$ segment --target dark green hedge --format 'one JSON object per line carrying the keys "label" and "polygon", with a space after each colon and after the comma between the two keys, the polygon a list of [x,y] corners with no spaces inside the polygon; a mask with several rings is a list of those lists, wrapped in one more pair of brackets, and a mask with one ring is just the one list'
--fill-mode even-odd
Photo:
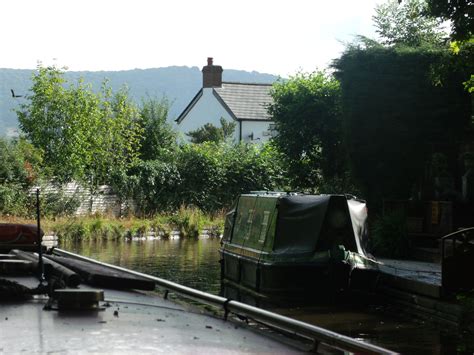
{"label": "dark green hedge", "polygon": [[453,56],[448,50],[425,48],[403,48],[374,46],[369,48],[352,46],[334,63],[335,73],[341,84],[344,140],[350,161],[352,174],[365,191],[365,197],[375,205],[379,205],[383,198],[408,198],[413,191],[418,189],[431,155],[436,152],[448,154],[454,171],[459,147],[470,119],[470,97],[462,87],[463,73],[453,65]]}

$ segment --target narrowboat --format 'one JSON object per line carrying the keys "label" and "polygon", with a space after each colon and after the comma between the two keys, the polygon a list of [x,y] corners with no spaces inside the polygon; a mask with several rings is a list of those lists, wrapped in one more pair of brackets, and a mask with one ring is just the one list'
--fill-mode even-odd
{"label": "narrowboat", "polygon": [[349,195],[310,195],[295,193],[261,192],[240,195],[226,217],[225,228],[220,250],[221,256],[222,281],[226,284],[266,295],[294,296],[330,292],[347,289],[350,285],[354,270],[370,270],[376,261],[366,252],[367,236],[367,211],[366,202]]}

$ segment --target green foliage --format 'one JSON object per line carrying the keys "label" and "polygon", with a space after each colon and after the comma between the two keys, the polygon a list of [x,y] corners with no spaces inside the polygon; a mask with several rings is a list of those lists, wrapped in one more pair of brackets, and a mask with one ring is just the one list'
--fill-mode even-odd
{"label": "green foliage", "polygon": [[223,215],[213,216],[204,213],[196,208],[188,208],[182,207],[172,214],[163,214],[157,215],[152,219],[120,219],[108,218],[100,216],[68,218],[58,218],[57,220],[45,219],[43,222],[43,228],[48,233],[56,234],[61,241],[102,240],[109,240],[114,239],[121,240],[132,237],[142,238],[153,234],[164,238],[168,238],[172,231],[179,231],[182,237],[197,237],[203,232],[204,228],[214,232],[214,235],[219,235],[223,227]]}
{"label": "green foliage", "polygon": [[200,144],[191,144],[183,145],[177,158],[177,168],[180,173],[181,178],[181,182],[178,189],[179,193],[177,203],[188,205],[193,205],[206,210],[216,210],[223,207],[216,194],[221,184],[226,183],[221,179],[224,173],[224,167],[222,164],[223,159],[221,158],[225,148],[219,144],[208,142]]}
{"label": "green foliage", "polygon": [[336,74],[341,83],[344,121],[343,127],[344,139],[351,166],[351,174],[363,188],[365,197],[375,206],[380,206],[382,198],[403,199],[410,197],[410,191],[420,183],[420,178],[424,176],[425,164],[436,148],[449,157],[451,161],[456,161],[457,142],[463,138],[470,119],[470,98],[463,90],[461,73],[454,71],[448,72],[441,85],[435,86],[432,81],[431,70],[440,63],[448,63],[453,58],[448,50],[404,47],[384,48],[379,46],[373,47],[360,47],[352,46],[335,62]]}
{"label": "green foliage", "polygon": [[139,215],[150,216],[162,211],[175,211],[182,206],[195,206],[206,211],[217,211],[230,205],[238,194],[252,190],[272,190],[286,186],[285,173],[280,153],[270,144],[260,146],[243,144],[235,145],[207,142],[202,144],[189,144],[178,147],[172,159],[141,161],[134,165],[127,173],[116,177],[114,187],[123,197],[132,197],[137,205]]}
{"label": "green foliage", "polygon": [[441,20],[435,18],[423,16],[427,10],[428,6],[426,0],[406,0],[400,3],[398,0],[389,0],[385,3],[375,6],[376,15],[372,17],[377,32],[381,38],[381,43],[385,45],[396,45],[419,46],[425,44],[442,45],[444,33],[440,28]]}
{"label": "green foliage", "polygon": [[28,199],[29,199],[27,191],[25,191],[24,187],[18,184],[14,183],[7,184],[0,184],[0,215],[8,215],[21,216],[23,217],[28,215]]}
{"label": "green foliage", "polygon": [[0,160],[2,163],[0,166],[0,184],[6,184],[13,183],[21,185],[23,187],[28,187],[35,181],[40,171],[41,157],[41,153],[23,139],[15,140],[8,140],[0,137]]}
{"label": "green foliage", "polygon": [[45,166],[49,167],[56,181],[65,182],[75,179],[86,184],[93,190],[97,186],[107,181],[113,170],[125,169],[136,160],[142,131],[138,111],[128,98],[126,88],[113,94],[108,84],[104,82],[101,92],[97,94],[81,80],[75,85],[69,83],[64,77],[64,72],[54,67],[39,67],[33,78],[32,94],[26,98],[30,101],[22,106],[17,112],[22,130],[35,147],[42,150]]}
{"label": "green foliage", "polygon": [[372,240],[372,250],[375,255],[393,258],[407,258],[410,254],[410,243],[408,235],[406,219],[405,215],[400,210],[378,218],[375,222],[371,232]]}
{"label": "green foliage", "polygon": [[474,23],[474,10],[473,12],[474,2],[471,0],[458,0],[454,1],[438,0],[426,0],[428,5],[426,12],[431,16],[437,17],[451,22],[451,37],[455,40],[459,40],[463,41],[471,39],[473,35]]}
{"label": "green foliage", "polygon": [[462,305],[472,312],[474,311],[474,290],[470,290],[472,291],[467,291],[458,293],[456,296],[457,301]]}
{"label": "green foliage", "polygon": [[443,77],[447,76],[447,72],[455,70],[463,73],[463,85],[466,91],[472,95],[474,91],[474,37],[469,40],[461,42],[451,42],[451,48],[453,52],[452,64],[444,67],[444,71],[440,71]]}
{"label": "green foliage", "polygon": [[123,239],[126,235],[127,231],[122,221],[113,219],[106,219],[99,216],[92,217],[68,219],[55,222],[45,221],[50,233],[56,234],[61,241],[99,240]]}
{"label": "green foliage", "polygon": [[0,138],[0,174],[0,214],[5,214],[23,216],[28,216],[31,212],[29,205],[29,190],[32,184],[36,182],[40,171],[41,156],[40,152],[32,147],[29,143],[22,139],[16,140],[8,140]]}
{"label": "green foliage", "polygon": [[227,122],[224,118],[220,117],[220,123],[221,127],[217,127],[212,124],[208,123],[194,131],[191,131],[186,134],[190,137],[191,142],[197,144],[207,142],[211,142],[218,143],[227,141],[232,138],[236,127],[236,122]]}
{"label": "green foliage", "polygon": [[279,153],[269,144],[260,146],[248,144],[231,145],[210,143],[195,145],[187,145],[182,148],[178,161],[178,167],[182,180],[179,190],[181,203],[194,205],[206,211],[215,211],[229,206],[238,194],[252,190],[274,190],[283,185],[284,168],[282,166]]}
{"label": "green foliage", "polygon": [[291,184],[297,189],[314,189],[320,184],[322,179],[332,177],[343,171],[344,156],[342,150],[340,133],[341,125],[340,105],[339,98],[340,92],[339,83],[331,76],[323,72],[317,72],[310,74],[298,74],[288,80],[274,84],[272,91],[273,102],[268,110],[276,124],[278,136],[274,138],[275,145],[283,154],[289,167],[289,174],[292,178]]}
{"label": "green foliage", "polygon": [[187,208],[181,207],[180,210],[170,216],[169,216],[168,220],[173,229],[180,231],[180,236],[184,237],[188,237],[197,238],[202,231],[203,226],[203,213],[199,209],[195,208]]}
{"label": "green foliage", "polygon": [[265,190],[270,191],[274,190],[287,189],[289,182],[287,178],[287,173],[283,155],[278,151],[272,142],[263,145],[249,144],[241,144],[234,146],[224,146],[224,151],[221,158],[224,169],[224,173],[221,178],[221,186],[216,194],[219,198],[223,207],[230,206],[236,197],[240,194],[255,190]]}
{"label": "green foliage", "polygon": [[132,197],[137,205],[139,214],[147,215],[151,215],[159,211],[169,211],[179,207],[181,201],[179,198],[179,189],[181,182],[181,176],[175,161],[170,161],[151,160],[147,161],[141,161],[134,165],[124,177],[116,187],[116,191],[121,192],[123,196]]}
{"label": "green foliage", "polygon": [[165,97],[160,100],[149,98],[143,101],[140,110],[140,114],[142,122],[142,126],[144,131],[142,140],[140,146],[140,158],[143,160],[154,160],[168,155],[175,152],[176,148],[177,133],[173,129],[171,125],[167,122],[170,104]]}

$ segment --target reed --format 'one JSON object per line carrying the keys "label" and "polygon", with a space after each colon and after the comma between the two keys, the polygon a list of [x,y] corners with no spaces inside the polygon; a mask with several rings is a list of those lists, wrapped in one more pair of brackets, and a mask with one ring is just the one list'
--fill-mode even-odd
{"label": "reed", "polygon": [[[53,218],[46,218],[41,221],[42,228],[46,234],[56,235],[60,241],[106,240],[123,240],[133,238],[145,238],[150,236],[164,238],[169,238],[173,231],[178,231],[181,237],[197,238],[202,234],[203,230],[207,230],[210,236],[217,236],[222,233],[224,224],[224,213],[209,215],[196,208],[182,207],[174,213],[156,215],[146,219],[133,217],[123,218],[117,218],[105,215],[99,215]],[[0,223],[17,223],[36,224],[36,220],[11,216],[0,216]]]}

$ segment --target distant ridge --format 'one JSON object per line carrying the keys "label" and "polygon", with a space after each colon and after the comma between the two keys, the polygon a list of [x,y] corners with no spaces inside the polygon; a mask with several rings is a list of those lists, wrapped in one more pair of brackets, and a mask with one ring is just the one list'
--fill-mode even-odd
{"label": "distant ridge", "polygon": [[[160,98],[165,96],[172,102],[169,119],[171,123],[178,116],[201,87],[202,83],[202,76],[201,69],[197,67],[172,66],[163,68],[126,70],[120,71],[87,71],[67,72],[66,77],[70,80],[75,81],[82,76],[87,83],[91,83],[94,89],[99,89],[102,82],[106,77],[115,91],[126,84],[130,90],[130,95],[137,103],[147,96]],[[31,85],[31,80],[34,70],[20,69],[0,69],[0,136],[15,136],[18,129],[17,115],[12,111],[25,99],[12,97],[11,90],[12,88],[16,95],[27,95]],[[273,83],[279,77],[269,74],[243,71],[224,68],[223,77],[224,81],[251,83]]]}

